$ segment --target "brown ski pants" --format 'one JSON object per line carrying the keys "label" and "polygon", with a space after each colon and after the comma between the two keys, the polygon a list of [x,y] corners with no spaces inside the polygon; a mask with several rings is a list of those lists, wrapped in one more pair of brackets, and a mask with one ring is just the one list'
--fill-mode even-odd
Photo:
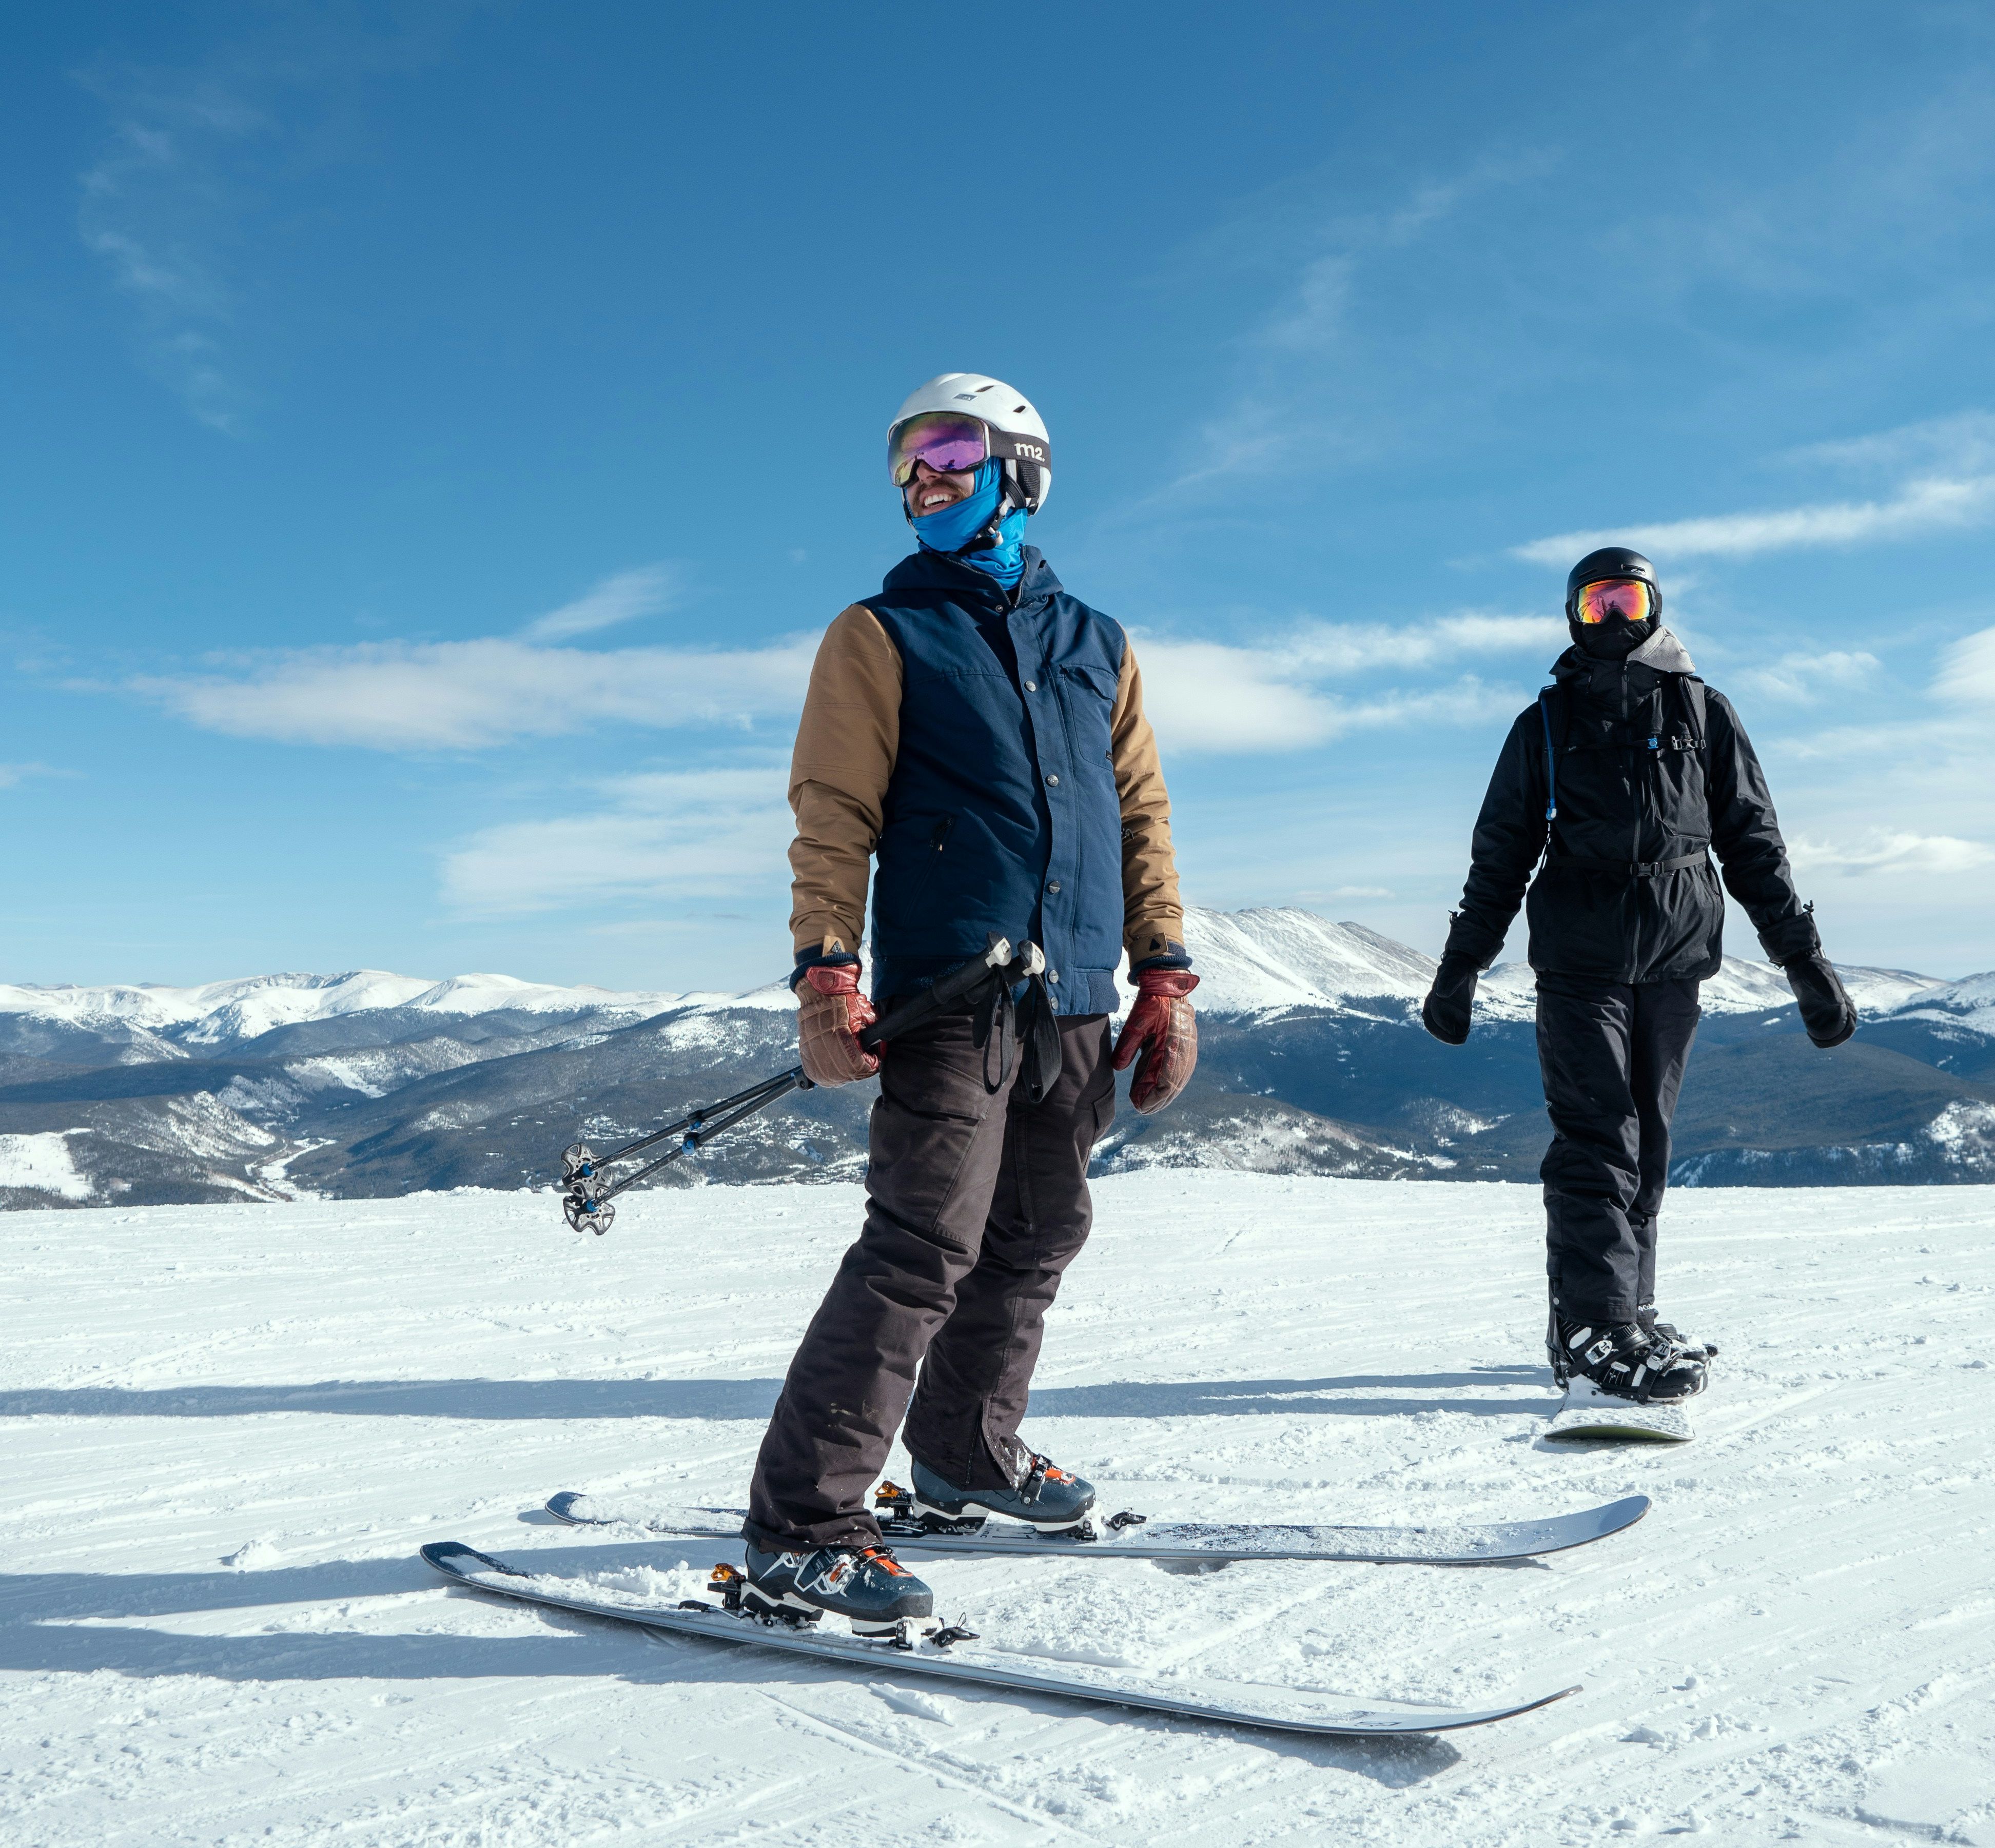
{"label": "brown ski pants", "polygon": [[994,1093],[999,1048],[974,1047],[970,1016],[935,1019],[887,1046],[870,1122],[867,1216],[795,1355],[757,1459],[744,1535],[763,1548],[877,1543],[880,1531],[865,1503],[905,1411],[907,1447],[922,1463],[958,1487],[996,1488],[1015,1481],[1008,1459],[1061,1274],[1087,1239],[1092,1219],[1086,1170],[1092,1147],[1112,1122],[1115,1096],[1105,1015],[1059,1018],[1061,1068],[1039,1103],[1029,1104],[1018,1082],[1021,1046],[1010,1045],[1008,1075]]}

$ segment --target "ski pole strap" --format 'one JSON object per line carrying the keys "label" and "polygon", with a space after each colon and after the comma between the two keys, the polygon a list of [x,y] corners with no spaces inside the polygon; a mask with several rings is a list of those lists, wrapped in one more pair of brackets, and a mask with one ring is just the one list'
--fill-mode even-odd
{"label": "ski pole strap", "polygon": [[1708,862],[1708,850],[1700,849],[1690,854],[1659,861],[1634,862],[1553,852],[1547,855],[1547,865],[1572,866],[1584,870],[1614,873],[1632,879],[1654,877]]}
{"label": "ski pole strap", "polygon": [[1062,1068],[1063,1051],[1053,1003],[1043,972],[1035,972],[1031,978],[1018,1023],[1024,1051],[1021,1079],[1029,1104],[1039,1104],[1052,1086]]}

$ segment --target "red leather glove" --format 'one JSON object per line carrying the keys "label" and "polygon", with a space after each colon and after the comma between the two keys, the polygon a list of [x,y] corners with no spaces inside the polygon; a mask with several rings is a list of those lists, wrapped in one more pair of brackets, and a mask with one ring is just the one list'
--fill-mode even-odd
{"label": "red leather glove", "polygon": [[859,970],[855,964],[816,965],[806,969],[798,982],[800,1059],[807,1075],[819,1086],[833,1087],[872,1076],[879,1070],[879,1057],[861,1048],[857,1034],[875,1022],[875,1013],[869,999],[859,989]]}
{"label": "red leather glove", "polygon": [[1151,1114],[1164,1109],[1181,1093],[1195,1070],[1197,1052],[1197,1018],[1187,997],[1200,979],[1189,970],[1160,968],[1142,970],[1137,976],[1138,999],[1128,1017],[1115,1047],[1112,1063],[1116,1071],[1125,1070],[1141,1056],[1129,1093],[1131,1103],[1139,1113]]}

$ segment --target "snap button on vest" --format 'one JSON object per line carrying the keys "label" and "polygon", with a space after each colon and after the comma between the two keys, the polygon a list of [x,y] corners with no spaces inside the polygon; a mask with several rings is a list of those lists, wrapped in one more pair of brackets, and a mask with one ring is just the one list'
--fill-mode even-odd
{"label": "snap button on vest", "polygon": [[1038,690],[1035,681],[1028,680],[1024,682],[1024,688],[1026,692],[1034,692]]}
{"label": "snap button on vest", "polygon": [[1055,879],[1047,882],[1046,890],[1049,893],[1057,894],[1062,889],[1060,881]]}
{"label": "snap button on vest", "polygon": [[1059,786],[1059,778],[1057,773],[1047,773],[1045,780],[1049,786]]}

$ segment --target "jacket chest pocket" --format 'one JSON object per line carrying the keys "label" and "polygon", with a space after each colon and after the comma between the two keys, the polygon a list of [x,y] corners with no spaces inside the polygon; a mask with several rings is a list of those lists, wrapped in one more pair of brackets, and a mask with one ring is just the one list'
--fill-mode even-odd
{"label": "jacket chest pocket", "polygon": [[1102,669],[1081,666],[1063,666],[1056,670],[1056,681],[1070,760],[1077,774],[1100,773],[1113,780],[1112,717],[1117,680]]}
{"label": "jacket chest pocket", "polygon": [[1693,838],[1708,839],[1710,830],[1703,750],[1686,736],[1662,739],[1660,748],[1649,753],[1657,818],[1673,831]]}

